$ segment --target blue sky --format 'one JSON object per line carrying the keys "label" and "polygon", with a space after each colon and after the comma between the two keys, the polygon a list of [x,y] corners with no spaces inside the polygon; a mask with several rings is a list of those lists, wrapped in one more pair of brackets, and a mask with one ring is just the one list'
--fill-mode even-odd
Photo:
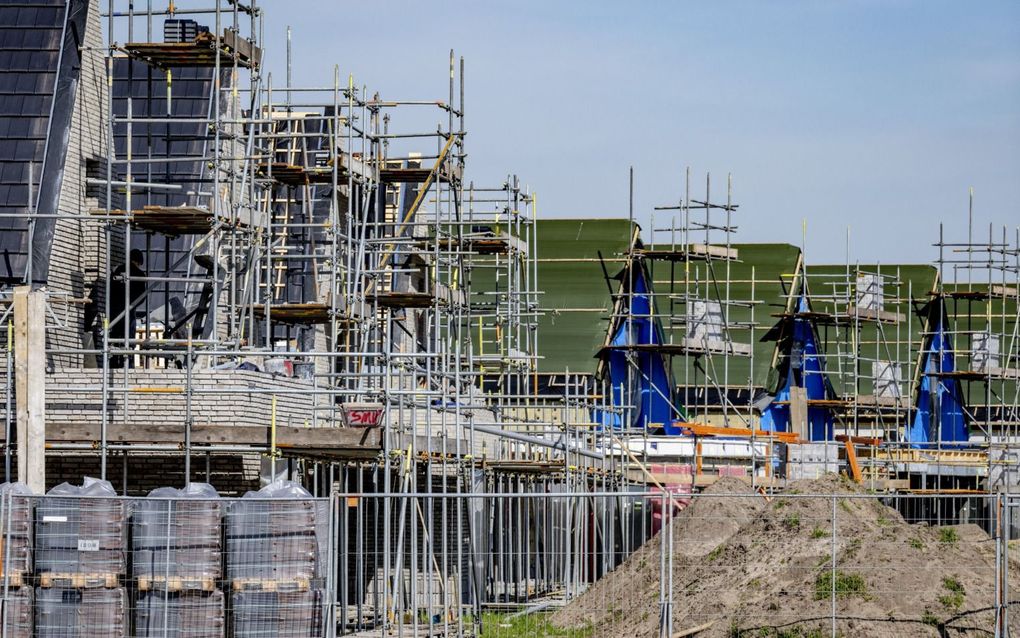
{"label": "blue sky", "polygon": [[[682,192],[683,169],[690,166],[700,185],[707,170],[720,187],[732,172],[740,229],[736,240],[801,243],[801,219],[807,218],[807,257],[815,263],[845,261],[847,225],[851,226],[851,261],[891,264],[933,260],[940,220],[949,238],[965,237],[968,187],[975,188],[975,221],[986,236],[989,222],[1014,234],[1020,222],[1020,2],[867,1],[829,2],[565,2],[518,0],[511,2],[326,2],[307,0],[266,2],[267,47],[283,53],[285,25],[293,26],[294,84],[320,86],[331,80],[333,65],[386,98],[446,99],[449,48],[466,58],[468,177],[479,183],[498,183],[512,171],[538,193],[542,216],[598,217],[627,215],[627,167],[634,165],[636,217],[646,225],[652,207],[675,202]],[[283,64],[275,63],[274,86],[282,85]]]}

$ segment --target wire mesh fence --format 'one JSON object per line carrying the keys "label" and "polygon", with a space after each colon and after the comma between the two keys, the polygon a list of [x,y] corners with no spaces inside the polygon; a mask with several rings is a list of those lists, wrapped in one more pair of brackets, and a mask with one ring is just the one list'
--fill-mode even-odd
{"label": "wire mesh fence", "polygon": [[341,494],[315,499],[296,484],[281,482],[239,498],[221,498],[208,486],[156,490],[147,498],[120,498],[102,481],[58,488],[41,497],[14,486],[0,486],[2,637],[76,637],[95,636],[205,638],[374,636],[595,637],[687,636],[1020,635],[1020,619],[1013,601],[1018,588],[1020,500],[1001,495],[880,495],[853,487],[824,494],[792,491],[766,497],[733,478],[700,493],[648,492],[584,492]]}
{"label": "wire mesh fence", "polygon": [[221,499],[209,485],[192,484],[183,490],[160,488],[146,498],[121,498],[106,481],[88,481],[82,486],[60,485],[45,496],[34,496],[12,487],[1,491],[0,527],[3,531],[2,636],[68,638],[114,636],[200,638],[229,636],[298,638],[332,635],[326,624],[332,599],[326,592],[331,583],[335,562],[334,546],[329,543],[334,500],[315,498],[295,484],[274,484],[239,499]]}

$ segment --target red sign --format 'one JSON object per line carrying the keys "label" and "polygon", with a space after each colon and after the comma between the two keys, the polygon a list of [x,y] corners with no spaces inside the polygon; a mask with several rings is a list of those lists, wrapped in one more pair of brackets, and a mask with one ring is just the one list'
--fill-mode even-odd
{"label": "red sign", "polygon": [[380,404],[348,404],[343,407],[347,427],[369,427],[376,426],[380,424],[383,411],[383,406]]}

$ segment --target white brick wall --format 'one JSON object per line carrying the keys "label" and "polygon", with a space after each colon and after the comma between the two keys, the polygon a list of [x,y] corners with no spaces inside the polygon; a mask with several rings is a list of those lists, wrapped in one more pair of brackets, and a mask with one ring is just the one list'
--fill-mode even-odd
{"label": "white brick wall", "polygon": [[[90,158],[105,158],[108,132],[106,74],[98,5],[94,3],[90,6],[82,52],[82,67],[76,89],[75,105],[69,137],[58,209],[59,213],[69,215],[87,215],[89,208],[98,206],[100,202],[85,200],[85,161]],[[105,271],[105,247],[103,222],[68,218],[56,221],[48,279],[48,289],[79,299],[85,296],[89,284]],[[47,335],[49,348],[72,349],[82,348],[83,308],[82,304],[70,304],[66,325],[52,328]],[[50,363],[57,368],[82,366],[81,355],[57,355]],[[62,308],[56,311],[63,316]]]}
{"label": "white brick wall", "polygon": [[[313,388],[311,382],[252,371],[203,371],[192,372],[192,418],[195,425],[240,426],[256,426],[267,427],[271,424],[272,398],[275,393],[277,401],[277,426],[312,427],[314,394],[287,394],[288,390],[300,392]],[[138,392],[138,388],[161,388],[182,391],[186,384],[186,371],[130,369],[126,387],[137,390],[125,392],[124,370],[111,371],[107,408],[112,422],[123,423],[185,425],[186,397],[181,393]],[[46,401],[47,421],[50,425],[100,423],[102,415],[102,371],[97,369],[63,369],[47,375]],[[328,426],[327,414],[319,414],[318,426]]]}

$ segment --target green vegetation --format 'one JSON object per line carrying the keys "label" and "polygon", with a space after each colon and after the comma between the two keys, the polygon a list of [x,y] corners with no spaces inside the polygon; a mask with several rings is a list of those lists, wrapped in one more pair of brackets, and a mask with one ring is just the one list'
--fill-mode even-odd
{"label": "green vegetation", "polygon": [[933,614],[930,610],[926,609],[922,615],[921,620],[923,624],[935,627],[939,627],[942,624],[938,617]]}
{"label": "green vegetation", "polygon": [[724,545],[719,545],[712,550],[707,556],[707,560],[710,562],[713,562],[719,558],[722,554],[724,550]]}
{"label": "green vegetation", "polygon": [[959,540],[959,534],[955,528],[944,527],[939,529],[938,536],[939,534],[939,540],[942,544],[949,545],[955,545]]}
{"label": "green vegetation", "polygon": [[943,577],[943,587],[952,592],[957,593],[965,593],[965,590],[963,586],[956,578],[952,577]]}
{"label": "green vegetation", "polygon": [[853,513],[849,503],[848,499],[839,499],[838,504],[840,508],[844,511],[848,513]]}
{"label": "green vegetation", "polygon": [[547,614],[535,614],[518,616],[511,618],[507,615],[492,613],[484,613],[480,638],[590,638],[593,634],[593,628],[589,626],[581,628],[561,629],[554,626],[549,622]]}
{"label": "green vegetation", "polygon": [[958,612],[963,605],[965,597],[965,590],[962,584],[954,577],[944,577],[942,581],[943,586],[948,593],[939,597],[939,602],[948,609],[954,612]]}
{"label": "green vegetation", "polygon": [[915,549],[920,550],[924,548],[924,544],[921,538],[913,537],[908,540],[908,544]]}
{"label": "green vegetation", "polygon": [[[867,587],[864,579],[861,575],[835,570],[835,593],[838,598],[867,597]],[[816,577],[814,600],[824,600],[831,597],[833,586],[833,575],[831,571],[824,571]]]}
{"label": "green vegetation", "polygon": [[791,514],[784,518],[782,525],[789,530],[793,530],[799,528],[800,524],[800,518],[798,514]]}
{"label": "green vegetation", "polygon": [[829,532],[818,526],[817,526],[812,529],[811,536],[812,539],[817,539],[829,536]]}

